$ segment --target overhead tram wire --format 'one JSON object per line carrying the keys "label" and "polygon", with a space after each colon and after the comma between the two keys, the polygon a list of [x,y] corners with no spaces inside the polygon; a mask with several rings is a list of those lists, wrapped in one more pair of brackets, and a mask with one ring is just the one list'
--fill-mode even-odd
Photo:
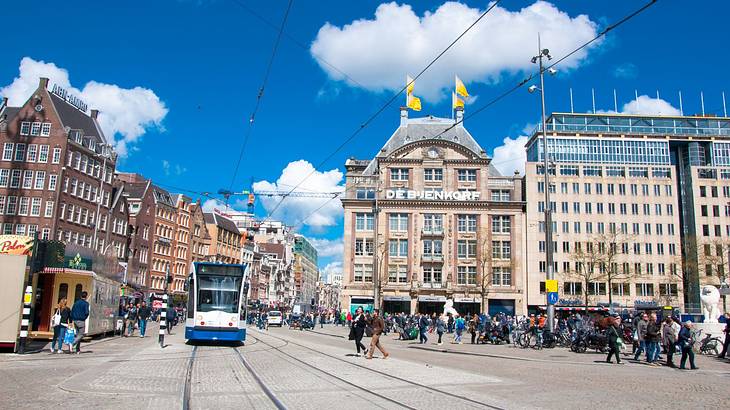
{"label": "overhead tram wire", "polygon": [[280,27],[267,65],[262,83],[258,93],[253,111],[249,119],[249,125],[243,141],[233,174],[229,188],[231,190],[235,182],[246,147],[253,129],[256,115],[259,109],[264,92],[270,75],[274,60],[278,50],[283,32],[285,26],[292,6],[293,0],[289,0],[287,6],[282,22]]}
{"label": "overhead tram wire", "polygon": [[[658,0],[652,0],[640,8],[627,15],[617,22],[607,27],[593,38],[559,59],[552,64],[543,69],[546,70],[555,66],[576,53],[604,36],[609,32],[633,18],[655,4]],[[479,108],[469,115],[451,125],[432,138],[438,138],[455,127],[466,119],[471,118],[487,109],[508,96],[528,83],[538,73],[532,73],[529,76],[503,92]],[[293,226],[299,226],[305,223],[307,219],[323,208],[331,201],[345,194],[348,190],[352,190],[353,186],[345,189],[343,192],[328,200],[312,212],[307,215]],[[516,158],[512,158],[507,160],[491,164],[505,163]],[[269,214],[269,218],[276,209]]]}
{"label": "overhead tram wire", "polygon": [[[323,159],[322,161],[289,191],[289,194],[293,192],[320,168],[332,158],[381,114],[388,107],[412,84],[426,72],[430,68],[449,50],[477,24],[502,1],[496,0],[471,24],[445,48],[434,58],[407,84],[394,94],[377,110],[372,114],[353,132],[330,154]],[[273,215],[289,195],[285,195],[277,204],[264,220],[264,222],[273,216]]]}

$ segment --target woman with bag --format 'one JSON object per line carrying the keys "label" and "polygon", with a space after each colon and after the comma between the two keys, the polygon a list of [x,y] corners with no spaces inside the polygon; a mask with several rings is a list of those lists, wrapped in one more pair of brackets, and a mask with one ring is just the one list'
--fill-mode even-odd
{"label": "woman with bag", "polygon": [[362,307],[358,307],[352,320],[352,330],[354,334],[354,339],[357,350],[357,356],[360,357],[360,351],[363,350],[363,354],[367,354],[368,350],[361,342],[364,335],[366,324],[366,320],[363,311]]}
{"label": "woman with bag", "polygon": [[[70,310],[67,306],[67,298],[61,298],[52,318],[54,334],[51,345],[51,353],[61,353],[67,328],[70,322]],[[55,348],[56,344],[58,347],[57,351]]]}

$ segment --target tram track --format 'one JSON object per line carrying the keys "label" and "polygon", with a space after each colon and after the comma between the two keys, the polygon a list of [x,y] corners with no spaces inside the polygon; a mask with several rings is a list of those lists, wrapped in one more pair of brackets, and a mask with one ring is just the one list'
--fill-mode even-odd
{"label": "tram track", "polygon": [[[436,393],[483,408],[498,410],[504,410],[503,408],[476,400],[465,397],[440,389],[397,376],[375,369],[346,360],[342,358],[325,353],[318,350],[302,344],[269,334],[267,336],[286,343],[281,346],[275,346],[265,341],[258,337],[252,336],[257,340],[263,344],[268,346],[282,354],[298,362],[306,365],[339,380],[349,385],[356,387],[361,390],[370,391],[361,387],[327,371],[319,368],[301,359],[281,350],[284,346],[296,346],[318,354],[382,376]],[[403,407],[412,409],[413,407],[378,393],[378,397]]]}

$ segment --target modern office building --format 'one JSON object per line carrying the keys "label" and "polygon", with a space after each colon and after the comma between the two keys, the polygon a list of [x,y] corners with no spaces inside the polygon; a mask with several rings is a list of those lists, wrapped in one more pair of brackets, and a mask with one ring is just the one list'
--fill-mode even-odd
{"label": "modern office building", "polygon": [[[387,312],[442,312],[447,300],[452,300],[460,313],[481,311],[516,313],[524,313],[524,258],[523,239],[525,232],[521,179],[517,176],[503,176],[490,164],[491,159],[463,125],[463,111],[457,110],[455,119],[427,117],[409,119],[407,109],[401,109],[400,126],[371,160],[346,160],[346,194],[342,201],[344,209],[344,249],[342,304],[344,309],[378,304]],[[377,286],[381,300],[374,301]]]}
{"label": "modern office building", "polygon": [[295,291],[295,300],[304,303],[309,303],[316,298],[317,290],[317,283],[319,278],[318,259],[318,255],[317,251],[311,243],[302,235],[294,235],[294,247],[293,251],[294,259],[293,269],[294,273]]}
{"label": "modern office building", "polygon": [[[555,113],[547,119],[550,186],[544,185],[543,146],[540,129],[536,130],[526,145],[527,157],[525,184],[527,207],[527,282],[528,306],[536,310],[545,305],[545,287],[546,255],[544,207],[552,209],[554,268],[559,283],[560,299],[558,306],[570,307],[585,305],[606,306],[611,302],[616,308],[663,306],[684,307],[686,312],[698,313],[701,286],[726,280],[730,231],[730,119],[707,117],[636,116],[615,114],[577,114]],[[551,204],[545,204],[545,188],[551,192]]]}

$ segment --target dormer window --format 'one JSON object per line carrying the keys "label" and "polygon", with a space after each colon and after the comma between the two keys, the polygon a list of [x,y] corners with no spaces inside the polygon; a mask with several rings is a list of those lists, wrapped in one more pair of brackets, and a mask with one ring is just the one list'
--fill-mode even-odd
{"label": "dormer window", "polygon": [[74,139],[76,143],[82,145],[83,139],[80,131],[75,131]]}
{"label": "dormer window", "polygon": [[42,123],[40,135],[46,137],[50,135],[51,127],[51,123]]}
{"label": "dormer window", "polygon": [[89,142],[89,149],[96,152],[96,142],[92,139],[90,139]]}
{"label": "dormer window", "polygon": [[40,135],[41,127],[41,123],[39,122],[33,122],[31,125],[31,130],[30,134],[33,136],[38,136]]}

